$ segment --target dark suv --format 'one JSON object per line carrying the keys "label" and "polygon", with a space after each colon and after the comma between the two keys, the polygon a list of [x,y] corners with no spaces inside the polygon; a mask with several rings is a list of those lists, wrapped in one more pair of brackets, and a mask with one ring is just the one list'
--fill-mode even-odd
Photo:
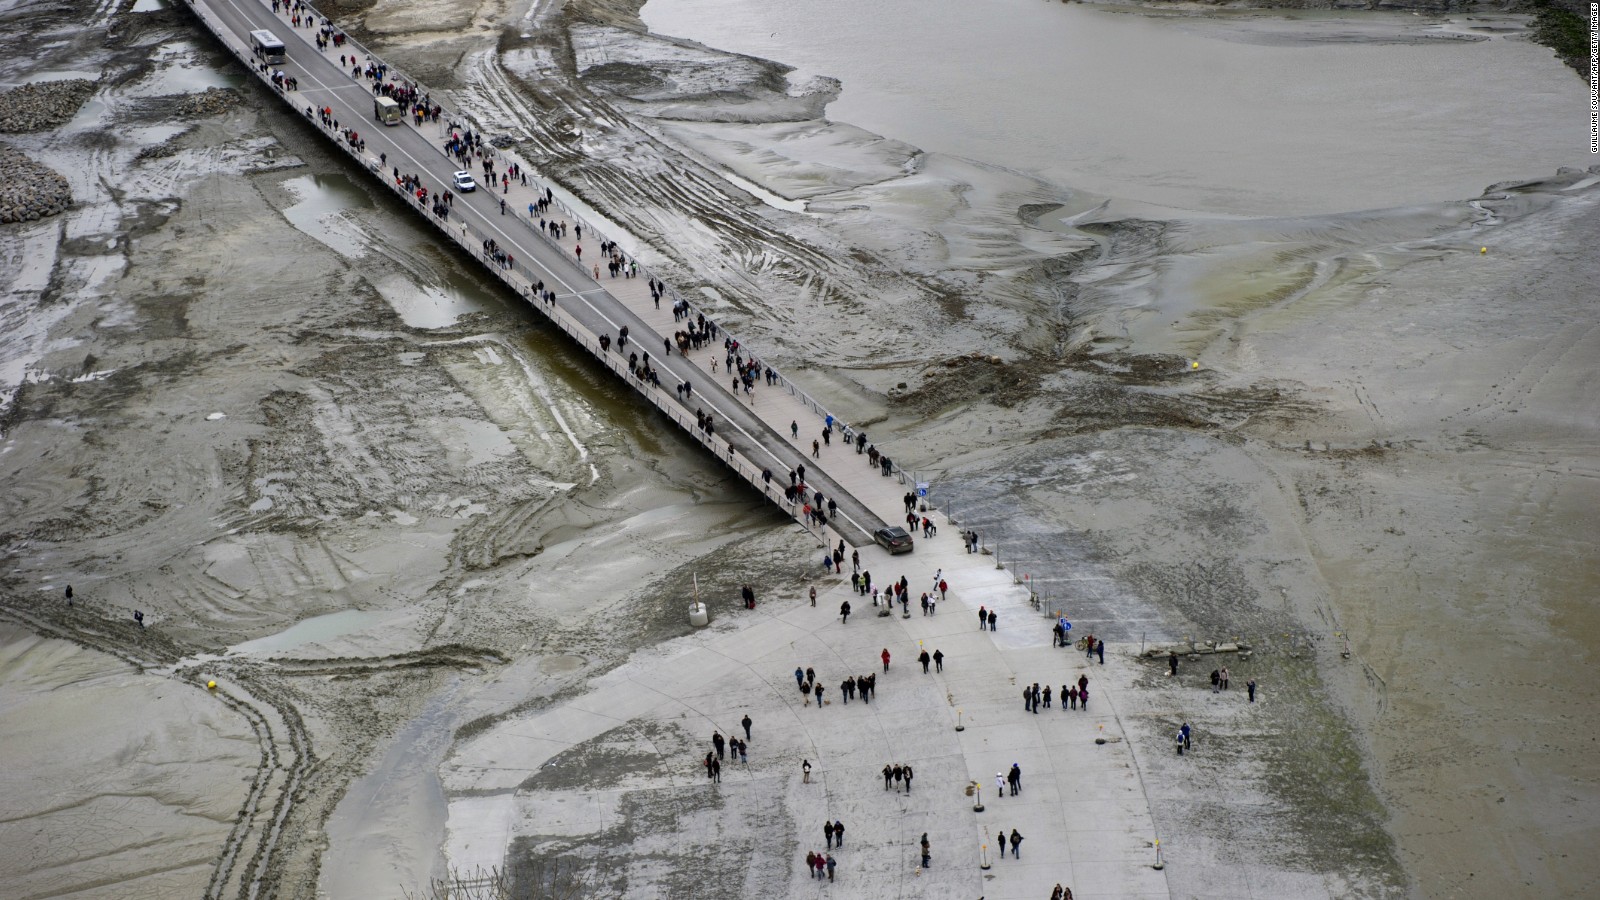
{"label": "dark suv", "polygon": [[905,529],[895,526],[878,529],[874,534],[875,542],[886,549],[892,554],[910,553],[913,549],[913,538]]}

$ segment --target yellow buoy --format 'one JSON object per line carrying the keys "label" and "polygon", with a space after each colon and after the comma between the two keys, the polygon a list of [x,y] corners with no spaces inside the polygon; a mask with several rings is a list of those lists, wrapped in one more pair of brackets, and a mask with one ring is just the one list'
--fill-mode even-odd
{"label": "yellow buoy", "polygon": [[206,685],[209,690],[215,690],[217,687],[217,682],[214,680],[209,680]]}
{"label": "yellow buoy", "polygon": [[1487,248],[1485,247],[1480,247],[1480,254],[1486,254],[1487,252]]}
{"label": "yellow buoy", "polygon": [[1200,363],[1197,361],[1191,361],[1191,369],[1197,369],[1200,367]]}

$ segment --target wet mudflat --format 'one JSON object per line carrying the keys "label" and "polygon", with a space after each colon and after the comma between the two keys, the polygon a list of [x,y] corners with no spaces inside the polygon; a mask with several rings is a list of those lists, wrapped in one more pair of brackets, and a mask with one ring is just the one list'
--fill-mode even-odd
{"label": "wet mudflat", "polygon": [[[1165,760],[1176,717],[1202,728],[1202,753],[1145,773],[1172,868],[1225,894],[1431,896],[1484,889],[1566,894],[1590,877],[1576,845],[1593,827],[1583,709],[1593,643],[1592,402],[1583,364],[1596,350],[1581,287],[1592,280],[1595,180],[1577,173],[1469,199],[1488,181],[1551,174],[1549,159],[1513,159],[1490,137],[1484,178],[1421,164],[1278,183],[1295,218],[1128,219],[1126,202],[1260,212],[1227,167],[1147,196],[1092,181],[1136,170],[1105,154],[1079,184],[1024,163],[846,117],[867,79],[798,59],[737,59],[633,29],[635,6],[588,2],[541,10],[502,44],[496,26],[417,34],[383,6],[345,16],[560,178],[756,346],[924,472],[951,508],[1079,624],[1113,640],[1134,743]],[[58,221],[5,229],[6,406],[0,467],[6,607],[32,632],[73,642],[95,672],[156,671],[132,686],[168,705],[147,716],[233,714],[232,725],[165,733],[172,757],[210,760],[242,778],[231,814],[129,855],[129,869],[175,859],[162,889],[196,896],[215,880],[234,893],[252,857],[276,891],[395,896],[449,870],[439,761],[522,711],[556,707],[623,662],[644,671],[686,631],[681,600],[694,589],[725,597],[751,579],[780,607],[805,593],[808,547],[592,367],[317,144],[168,10],[101,12],[27,22],[64,38],[36,59],[8,58],[0,77],[20,83],[34,71],[101,79],[97,93],[64,128],[13,142],[71,178],[77,206]],[[646,788],[675,779],[662,754],[691,746],[675,724],[643,723],[582,747],[526,787],[536,803],[575,784],[611,792],[625,827],[520,836],[508,860],[672,857],[651,827],[711,826],[706,799]],[[737,892],[751,869],[787,871],[799,811],[737,807],[758,841],[718,860],[694,886],[648,864],[618,888]],[[1210,694],[1202,664],[1172,680],[1127,658],[1139,638],[1243,638],[1258,650],[1232,677],[1262,682],[1261,706]],[[1340,180],[1392,194],[1391,170],[1476,180],[1472,191],[1408,197],[1409,208],[1348,215]],[[1218,46],[1302,48],[1326,26],[1188,23]],[[1489,116],[1506,133],[1549,137],[1532,103]],[[15,760],[40,780],[74,778],[72,763],[21,747]],[[199,91],[235,85],[243,97],[204,116],[177,115]],[[1509,52],[1499,58],[1555,96],[1575,85]],[[82,692],[110,677],[59,665],[49,689]],[[87,757],[116,755],[126,728],[78,737]],[[159,777],[133,766],[111,788],[159,796]],[[1483,50],[1366,42],[1358,56]],[[37,854],[7,863],[0,880],[22,894]],[[58,884],[85,882],[101,869],[67,859]],[[72,829],[42,806],[18,827]],[[69,612],[59,601],[66,582],[84,599]],[[1176,180],[1200,157],[1156,168]]]}

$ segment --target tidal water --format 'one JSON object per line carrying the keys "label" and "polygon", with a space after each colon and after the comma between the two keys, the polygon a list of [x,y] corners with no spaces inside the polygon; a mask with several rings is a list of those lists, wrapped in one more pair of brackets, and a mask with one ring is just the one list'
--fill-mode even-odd
{"label": "tidal water", "polygon": [[[1328,213],[1477,197],[1490,183],[1546,175],[1561,165],[1594,165],[1587,152],[1584,83],[1542,47],[1504,33],[1509,20],[1466,19],[1443,23],[1399,13],[1302,12],[1217,18],[1155,17],[1031,0],[650,0],[642,16],[653,31],[796,66],[796,77],[827,75],[841,79],[844,91],[826,115],[923,148],[1035,173],[1059,185],[1160,207],[1237,216]],[[1488,39],[1470,42],[1448,39],[1466,33]]]}

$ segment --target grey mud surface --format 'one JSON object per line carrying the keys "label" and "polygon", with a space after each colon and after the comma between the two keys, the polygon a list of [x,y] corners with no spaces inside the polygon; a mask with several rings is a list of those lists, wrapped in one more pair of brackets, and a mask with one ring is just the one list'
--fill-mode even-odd
{"label": "grey mud surface", "polygon": [[[789,84],[784,67],[640,33],[633,4],[593,0],[529,9],[435,1],[343,6],[341,20],[391,60],[440,88],[639,242],[633,249],[713,307],[733,330],[936,482],[935,494],[1078,624],[1113,641],[1240,638],[1257,651],[1232,674],[1263,685],[1256,708],[1212,699],[1202,664],[1138,671],[1142,752],[1165,759],[1172,726],[1187,719],[1203,737],[1191,765],[1146,771],[1174,875],[1221,864],[1324,879],[1326,896],[1585,896],[1596,881],[1595,671],[1596,316],[1588,300],[1600,230],[1593,179],[1575,171],[1446,206],[1302,219],[1219,222],[1105,220],[1068,189],[922,151],[819,117],[836,84]],[[395,895],[446,875],[436,768],[450,741],[563,695],[643,648],[679,635],[692,574],[711,597],[754,579],[779,603],[803,594],[805,544],[594,369],[325,150],[174,10],[132,13],[72,2],[0,12],[0,38],[43,48],[0,63],[8,84],[42,71],[89,78],[97,90],[67,125],[7,140],[70,180],[74,205],[55,219],[0,228],[0,388],[1,673],[25,734],[0,750],[7,771],[73,787],[73,806],[28,793],[0,829],[0,895],[238,896],[257,878],[269,897]],[[795,825],[787,809],[718,809],[706,795],[647,790],[663,750],[689,752],[691,736],[646,722],[574,750],[522,788],[531,794],[609,787],[624,824],[588,834],[519,836],[507,865],[533,879],[576,859],[603,895],[731,896],[803,889],[759,872],[787,872]],[[722,826],[735,833],[691,871],[663,834]],[[338,809],[347,792],[373,804],[368,815]],[[774,197],[764,204],[724,172]],[[44,749],[65,733],[72,755]]]}

